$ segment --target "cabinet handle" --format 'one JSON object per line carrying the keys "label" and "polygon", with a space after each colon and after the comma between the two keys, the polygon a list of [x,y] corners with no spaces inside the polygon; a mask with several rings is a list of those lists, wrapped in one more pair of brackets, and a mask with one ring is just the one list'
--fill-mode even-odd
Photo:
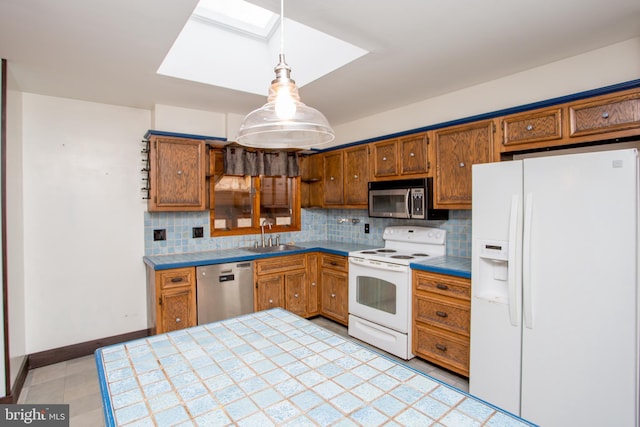
{"label": "cabinet handle", "polygon": [[293,297],[298,298],[298,294],[297,293],[293,295],[295,296]]}
{"label": "cabinet handle", "polygon": [[334,294],[333,292],[331,295],[332,298],[335,298],[336,296],[335,292]]}
{"label": "cabinet handle", "polygon": [[271,298],[269,301],[269,304],[273,304],[273,300]]}
{"label": "cabinet handle", "polygon": [[441,351],[445,352],[447,351],[447,347],[444,345],[440,344],[436,344],[436,348]]}
{"label": "cabinet handle", "polygon": [[331,181],[334,181],[334,177],[332,175],[330,178]]}
{"label": "cabinet handle", "polygon": [[182,171],[180,170],[178,170],[177,173],[177,175],[182,175]]}
{"label": "cabinet handle", "polygon": [[446,312],[440,311],[436,311],[436,315],[440,317],[445,318],[448,316]]}
{"label": "cabinet handle", "polygon": [[601,117],[604,119],[608,119],[609,117],[609,113],[605,111],[605,113],[604,111],[601,115]]}
{"label": "cabinet handle", "polygon": [[173,277],[175,278],[171,278],[171,282],[174,283],[178,283],[183,281],[183,278],[181,277]]}
{"label": "cabinet handle", "polygon": [[438,283],[437,285],[436,283],[436,287],[441,290],[448,290],[448,286],[447,285]]}
{"label": "cabinet handle", "polygon": [[409,155],[411,157],[415,157],[415,155],[412,151]]}
{"label": "cabinet handle", "polygon": [[383,157],[382,159],[383,161],[387,161],[387,157]]}
{"label": "cabinet handle", "polygon": [[532,131],[533,129],[533,125],[530,124],[526,126],[526,130],[528,131]]}
{"label": "cabinet handle", "polygon": [[179,317],[175,319],[176,324],[177,323],[180,323],[181,321],[181,320]]}
{"label": "cabinet handle", "polygon": [[358,179],[358,175],[354,175],[354,179]]}
{"label": "cabinet handle", "polygon": [[312,282],[311,285],[312,286],[316,287],[314,286],[316,286],[316,282]]}
{"label": "cabinet handle", "polygon": [[465,165],[465,163],[464,162],[460,162],[459,165],[460,167],[464,167]]}
{"label": "cabinet handle", "polygon": [[330,261],[330,265],[335,266],[337,266],[338,265],[336,261]]}

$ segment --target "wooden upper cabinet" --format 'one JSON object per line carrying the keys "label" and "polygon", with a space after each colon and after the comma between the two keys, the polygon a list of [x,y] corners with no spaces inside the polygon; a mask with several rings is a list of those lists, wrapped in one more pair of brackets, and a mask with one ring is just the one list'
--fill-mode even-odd
{"label": "wooden upper cabinet", "polygon": [[149,166],[150,172],[150,196],[148,202],[148,208],[149,212],[160,211],[200,211],[206,208],[205,184],[206,180],[206,150],[204,141],[190,139],[150,136]]}
{"label": "wooden upper cabinet", "polygon": [[536,144],[539,145],[549,145],[548,141],[556,141],[562,138],[562,108],[555,107],[552,108],[507,116],[502,120],[502,138],[503,152],[523,149],[525,145],[529,148],[534,148],[533,144],[545,142],[545,144]]}
{"label": "wooden upper cabinet", "polygon": [[323,159],[323,165],[324,203],[326,205],[341,205],[343,202],[343,151],[335,151],[324,154]]}
{"label": "wooden upper cabinet", "polygon": [[369,149],[367,145],[362,145],[357,147],[345,150],[344,155],[345,164],[344,165],[345,174],[344,179],[344,205],[351,206],[356,205],[367,206],[368,202],[369,163],[369,156],[368,158]]}
{"label": "wooden upper cabinet", "polygon": [[471,209],[471,168],[473,164],[490,162],[495,161],[493,144],[495,128],[494,120],[489,120],[442,129],[434,132],[434,138],[436,157],[436,169],[434,207],[444,209]]}
{"label": "wooden upper cabinet", "polygon": [[394,178],[409,175],[425,175],[428,171],[429,167],[427,146],[428,148],[428,140],[427,133],[423,133],[401,138],[382,141],[371,144],[373,151],[372,156],[373,178],[377,179]]}
{"label": "wooden upper cabinet", "polygon": [[428,140],[427,133],[416,135],[409,137],[399,139],[400,151],[400,175],[421,174],[426,174],[429,168],[429,164],[427,152]]}
{"label": "wooden upper cabinet", "polygon": [[322,181],[323,175],[323,157],[320,153],[314,155],[304,156],[300,156],[301,184],[300,191],[301,207],[305,208],[318,207],[322,207],[323,203],[323,185]]}
{"label": "wooden upper cabinet", "polygon": [[369,160],[368,154],[369,150],[368,145],[364,145],[353,148],[338,150],[324,154],[324,177],[323,181],[324,185],[324,205],[338,207],[366,207],[368,200]]}
{"label": "wooden upper cabinet", "polygon": [[398,175],[398,139],[392,139],[394,140],[381,141],[372,144],[373,152],[373,173],[375,178],[384,177],[389,177]]}
{"label": "wooden upper cabinet", "polygon": [[609,95],[600,97],[594,100],[569,104],[570,129],[569,133],[570,137],[576,137],[615,132],[623,132],[620,136],[628,136],[623,131],[637,130],[633,132],[627,132],[629,136],[635,135],[640,127],[640,92],[627,92],[623,95]]}

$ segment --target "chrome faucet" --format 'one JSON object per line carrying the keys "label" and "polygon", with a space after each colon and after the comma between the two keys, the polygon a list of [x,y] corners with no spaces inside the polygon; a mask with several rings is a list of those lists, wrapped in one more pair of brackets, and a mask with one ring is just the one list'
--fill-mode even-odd
{"label": "chrome faucet", "polygon": [[265,241],[265,228],[264,230],[265,225],[268,225],[270,231],[271,229],[272,224],[271,220],[267,219],[264,219],[261,225],[261,243],[262,247],[265,247],[266,246]]}

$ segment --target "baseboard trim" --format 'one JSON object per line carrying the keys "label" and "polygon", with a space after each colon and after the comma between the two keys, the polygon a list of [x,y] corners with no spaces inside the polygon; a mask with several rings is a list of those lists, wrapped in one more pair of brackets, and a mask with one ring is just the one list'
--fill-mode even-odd
{"label": "baseboard trim", "polygon": [[28,357],[28,369],[33,369],[65,361],[93,354],[99,348],[132,340],[146,337],[152,334],[149,329],[147,329],[114,336],[108,337],[67,346],[31,354]]}

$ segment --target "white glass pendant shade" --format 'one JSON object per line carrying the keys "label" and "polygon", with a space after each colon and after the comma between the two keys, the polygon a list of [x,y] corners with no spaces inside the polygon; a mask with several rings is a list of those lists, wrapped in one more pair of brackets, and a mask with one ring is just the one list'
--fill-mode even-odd
{"label": "white glass pendant shade", "polygon": [[280,54],[280,60],[275,69],[276,77],[272,82],[269,91],[268,102],[260,108],[253,111],[247,115],[241,124],[237,140],[240,145],[258,148],[281,149],[308,148],[333,141],[335,136],[333,131],[324,115],[317,110],[301,102],[295,82],[290,78],[290,68],[284,60],[284,54]]}

